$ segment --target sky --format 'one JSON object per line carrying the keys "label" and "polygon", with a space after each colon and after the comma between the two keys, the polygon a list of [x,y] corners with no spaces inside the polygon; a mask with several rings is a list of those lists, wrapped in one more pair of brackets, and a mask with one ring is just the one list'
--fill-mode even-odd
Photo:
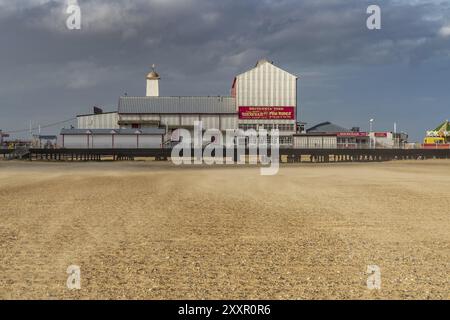
{"label": "sky", "polygon": [[[69,30],[66,25],[68,5],[77,2],[73,0],[0,0],[0,129],[4,131],[26,130],[29,126],[36,127],[71,119],[80,114],[91,113],[93,105],[101,107],[106,111],[116,111],[119,95],[145,96],[145,77],[153,63],[161,76],[160,93],[168,96],[190,95],[229,95],[234,76],[253,67],[258,59],[265,58],[288,71],[299,76],[298,95],[299,120],[311,126],[328,120],[345,127],[358,127],[368,131],[369,119],[374,118],[374,131],[391,131],[395,121],[399,131],[408,131],[411,141],[421,141],[425,133],[450,117],[450,1],[362,0],[149,0],[77,0],[81,10],[81,30]],[[373,4],[381,7],[381,30],[369,30],[366,25],[368,6]],[[69,122],[44,129],[41,133],[56,134]],[[26,138],[27,131],[13,136]]]}

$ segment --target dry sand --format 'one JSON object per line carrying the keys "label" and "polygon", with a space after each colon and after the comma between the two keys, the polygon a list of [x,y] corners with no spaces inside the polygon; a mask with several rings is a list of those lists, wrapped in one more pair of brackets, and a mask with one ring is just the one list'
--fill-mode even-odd
{"label": "dry sand", "polygon": [[[180,168],[168,164],[151,162],[58,163],[0,162],[0,298],[77,299],[97,298],[136,299],[363,299],[381,298],[394,299],[450,298],[450,161],[426,161],[314,165],[306,164],[284,165],[277,176],[260,176],[258,169],[250,167]],[[81,291],[70,291],[66,287],[66,268],[73,264],[81,266]],[[379,265],[382,273],[382,290],[367,290],[367,265]]]}

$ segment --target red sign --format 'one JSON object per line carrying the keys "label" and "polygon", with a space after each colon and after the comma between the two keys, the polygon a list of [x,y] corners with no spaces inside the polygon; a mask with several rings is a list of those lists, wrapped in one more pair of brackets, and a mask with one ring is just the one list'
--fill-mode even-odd
{"label": "red sign", "polygon": [[368,133],[364,132],[341,132],[337,133],[337,136],[342,137],[367,137],[368,135]]}
{"label": "red sign", "polygon": [[272,120],[276,119],[278,120],[282,119],[289,120],[295,120],[295,107],[261,107],[239,107],[239,119],[268,119]]}
{"label": "red sign", "polygon": [[387,132],[375,132],[374,135],[376,137],[386,137],[388,136]]}

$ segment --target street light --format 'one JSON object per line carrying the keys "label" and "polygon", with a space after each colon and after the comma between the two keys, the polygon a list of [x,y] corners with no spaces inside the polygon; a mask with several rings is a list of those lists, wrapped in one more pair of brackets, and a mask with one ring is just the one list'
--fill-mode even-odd
{"label": "street light", "polygon": [[372,138],[371,134],[373,129],[373,124],[374,120],[373,118],[369,120],[369,148],[371,149],[373,144],[372,142]]}

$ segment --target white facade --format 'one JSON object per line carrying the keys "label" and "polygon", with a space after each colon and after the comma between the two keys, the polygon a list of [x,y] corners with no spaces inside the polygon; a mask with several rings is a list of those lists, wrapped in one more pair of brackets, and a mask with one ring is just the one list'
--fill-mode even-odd
{"label": "white facade", "polygon": [[220,116],[212,115],[201,115],[199,120],[202,121],[203,128],[208,129],[220,129]]}
{"label": "white facade", "polygon": [[162,140],[162,136],[146,135],[141,135],[140,137],[139,135],[138,148],[157,148],[161,147],[163,141]]}
{"label": "white facade", "polygon": [[388,132],[370,132],[369,134],[370,140],[370,144],[372,148],[397,148],[401,147],[401,145],[405,143],[407,139],[407,134]]}
{"label": "white facade", "polygon": [[72,135],[70,136],[64,136],[62,139],[62,143],[61,143],[63,148],[70,148],[68,149],[75,148],[89,148],[89,143],[88,136],[86,135]]}
{"label": "white facade", "polygon": [[163,140],[163,135],[132,134],[121,135],[119,134],[102,134],[98,135],[86,134],[64,134],[61,139],[61,144],[63,148],[72,149],[120,149],[127,148],[132,149],[139,148],[137,149],[146,148],[150,149],[153,148],[161,148]]}
{"label": "white facade", "polygon": [[337,136],[319,136],[297,135],[293,136],[293,147],[299,149],[337,149]]}
{"label": "white facade", "polygon": [[[156,125],[163,127],[192,127],[195,121],[203,121],[203,129],[218,129],[224,131],[230,129],[238,129],[238,119],[237,115],[231,114],[217,114],[213,115],[195,114],[164,114],[158,115],[145,114],[141,115],[120,115],[120,123],[139,123],[140,128],[154,127]],[[130,128],[130,125],[121,125],[120,128]],[[144,122],[150,122],[147,124]]]}
{"label": "white facade", "polygon": [[160,118],[160,124],[163,126],[180,126],[181,124],[181,120],[179,115],[173,114],[169,114],[171,115],[161,115]]}
{"label": "white facade", "polygon": [[220,130],[227,130],[234,129],[238,128],[238,119],[237,115],[222,115],[220,118]]}
{"label": "white facade", "polygon": [[277,107],[296,107],[297,103],[297,77],[277,67],[271,63],[265,60],[260,60],[256,67],[248,71],[237,76],[236,81],[235,88],[237,104],[237,108],[244,106]]}
{"label": "white facade", "polygon": [[112,136],[110,135],[91,135],[89,141],[90,139],[90,144],[89,148],[112,148]]}
{"label": "white facade", "polygon": [[[266,60],[260,60],[254,68],[244,73],[237,76],[232,90],[236,97],[236,110],[239,114],[238,127],[241,129],[268,129],[266,130],[277,129],[280,131],[280,144],[292,144],[292,135],[296,133],[297,93],[297,83],[298,77],[283,70]],[[243,112],[249,109],[256,110],[251,117],[243,116]]]}
{"label": "white facade", "polygon": [[87,115],[83,115],[77,116],[77,128],[80,129],[119,129],[118,121],[119,117],[117,112],[110,112],[112,113],[107,113]]}
{"label": "white facade", "polygon": [[146,96],[149,97],[158,97],[159,95],[159,79],[147,79],[146,92]]}
{"label": "white facade", "polygon": [[115,136],[114,139],[114,147],[117,148],[138,148],[138,136],[136,135],[123,135],[119,136]]}

